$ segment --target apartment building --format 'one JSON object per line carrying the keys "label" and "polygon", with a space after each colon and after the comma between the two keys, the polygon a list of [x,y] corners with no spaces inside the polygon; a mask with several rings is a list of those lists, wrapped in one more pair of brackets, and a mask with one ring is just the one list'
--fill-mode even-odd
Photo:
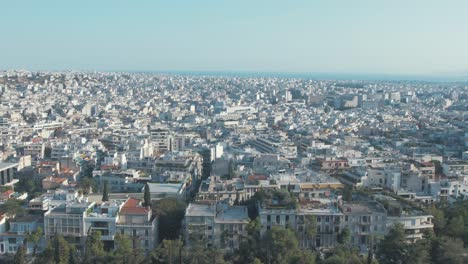
{"label": "apartment building", "polygon": [[0,186],[11,186],[18,181],[14,179],[14,176],[18,167],[18,163],[0,163]]}
{"label": "apartment building", "polygon": [[44,233],[46,240],[48,240],[57,233],[61,234],[69,239],[69,242],[79,246],[84,243],[89,230],[88,231],[85,219],[94,210],[95,204],[94,202],[78,201],[59,205],[44,213]]}
{"label": "apartment building", "polygon": [[129,198],[123,204],[118,213],[115,227],[117,233],[128,235],[132,238],[134,246],[138,246],[148,252],[152,251],[157,246],[158,236],[158,219],[157,215],[153,214],[151,208],[143,206],[141,199]]}
{"label": "apartment building", "polygon": [[185,240],[188,246],[192,246],[196,243],[204,243],[207,247],[216,246],[226,250],[233,250],[239,247],[242,237],[247,234],[246,228],[249,221],[247,207],[243,206],[230,206],[224,203],[212,203],[208,204],[194,203],[190,203],[186,210],[183,224]]}

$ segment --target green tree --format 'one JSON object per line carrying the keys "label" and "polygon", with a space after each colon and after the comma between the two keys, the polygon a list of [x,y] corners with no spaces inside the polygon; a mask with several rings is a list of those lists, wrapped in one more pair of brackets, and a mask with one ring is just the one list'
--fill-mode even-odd
{"label": "green tree", "polygon": [[108,185],[107,179],[105,182],[104,180],[103,188],[103,192],[102,201],[104,201],[102,202],[109,201]]}
{"label": "green tree", "polygon": [[351,233],[349,229],[349,228],[346,227],[342,229],[337,238],[338,243],[342,244],[343,245],[349,245],[349,244],[351,240]]}
{"label": "green tree", "polygon": [[462,238],[465,226],[464,218],[462,215],[454,217],[450,220],[446,228],[446,234],[449,236],[456,238]]}
{"label": "green tree", "polygon": [[137,238],[139,237],[132,237],[132,241],[133,245],[131,256],[129,264],[139,264],[144,263],[145,259],[144,250],[140,247],[140,243],[141,241]]}
{"label": "green tree", "polygon": [[441,234],[445,228],[446,226],[446,220],[444,211],[438,208],[434,205],[433,205],[426,210],[433,216],[434,227],[434,231],[437,233],[435,234]]}
{"label": "green tree", "polygon": [[443,173],[443,170],[441,164],[439,160],[432,160],[430,161],[434,164],[435,168],[435,172],[436,176],[439,175]]}
{"label": "green tree", "polygon": [[[301,254],[301,250],[299,248],[299,244],[297,238],[292,230],[278,227],[274,227],[268,231],[262,239],[262,253],[263,259],[261,258],[262,261],[266,263],[294,263],[297,258],[297,256]],[[306,263],[313,263],[314,259],[306,259]]]}
{"label": "green tree", "polygon": [[151,206],[151,198],[149,186],[148,184],[145,184],[144,191],[144,206]]}
{"label": "green tree", "polygon": [[260,237],[261,224],[259,218],[255,218],[249,222],[246,228],[247,230],[247,235],[241,242],[238,248],[233,256],[233,260],[237,263],[252,263],[261,253],[261,240],[260,242],[261,236]]}
{"label": "green tree", "polygon": [[164,239],[162,243],[160,245],[155,252],[154,257],[158,263],[167,263],[169,264],[182,263],[183,257],[183,243],[180,239],[174,240],[170,240]]}
{"label": "green tree", "polygon": [[464,252],[463,243],[460,239],[456,239],[445,237],[441,237],[434,240],[431,253],[433,262],[435,264],[448,264],[446,263],[455,264],[463,264],[464,262],[463,257],[464,259]]}
{"label": "green tree", "polygon": [[139,245],[141,241],[136,237],[130,237],[126,235],[117,234],[115,238],[115,249],[114,253],[112,257],[112,263],[125,264],[135,264],[146,263],[144,253]]}
{"label": "green tree", "polygon": [[159,216],[159,223],[158,227],[160,242],[164,239],[177,239],[179,236],[181,227],[181,223],[183,219],[185,214],[186,204],[178,199],[170,197],[164,198],[153,204],[152,208],[155,213]]}
{"label": "green tree", "polygon": [[235,177],[235,167],[234,162],[231,158],[229,161],[228,170],[228,179],[231,179]]}
{"label": "green tree", "polygon": [[26,257],[27,251],[25,243],[18,248],[18,249],[14,257],[13,263],[16,264],[26,264],[27,262],[27,255]]}
{"label": "green tree", "polygon": [[89,194],[92,191],[96,191],[97,187],[97,185],[95,181],[92,177],[82,177],[79,184],[85,194]]}
{"label": "green tree", "polygon": [[343,188],[342,192],[343,200],[348,202],[352,201],[352,187],[347,185]]}
{"label": "green tree", "polygon": [[87,236],[85,246],[83,261],[86,264],[91,264],[96,263],[102,259],[105,255],[104,247],[103,243],[101,239],[101,233],[97,231],[92,231],[90,235]]}
{"label": "green tree", "polygon": [[252,263],[255,264],[263,264],[263,263],[260,259],[256,258],[255,258]]}
{"label": "green tree", "polygon": [[50,264],[55,263],[54,256],[54,250],[55,252],[54,244],[54,240],[50,239],[47,244],[47,245],[43,251],[35,258],[34,264]]}
{"label": "green tree", "polygon": [[380,243],[377,252],[377,257],[380,264],[397,264],[412,263],[410,254],[410,250],[408,250],[411,245],[407,244],[405,240],[405,236],[403,226],[399,224],[395,224],[389,231],[389,232]]}
{"label": "green tree", "polygon": [[33,248],[33,256],[37,255],[36,254],[39,240],[42,238],[43,232],[43,231],[41,227],[38,227],[37,230],[31,233],[29,233],[26,235],[26,239],[28,243],[32,243],[34,245]]}
{"label": "green tree", "polygon": [[7,215],[10,218],[19,217],[24,215],[25,211],[23,207],[23,201],[22,201],[15,199],[10,199],[8,200],[0,206],[0,211]]}
{"label": "green tree", "polygon": [[132,242],[131,238],[126,235],[123,235],[119,233],[115,236],[115,248],[113,262],[115,263],[122,264],[129,263],[133,249]]}
{"label": "green tree", "polygon": [[[309,242],[313,241],[313,239],[316,235],[317,231],[317,221],[315,216],[311,215],[306,215],[305,218],[305,233],[306,237]],[[313,246],[313,243],[308,243],[312,246]]]}
{"label": "green tree", "polygon": [[66,264],[68,263],[69,253],[70,248],[68,243],[62,235],[58,234],[57,233],[54,237],[53,242],[54,254],[53,252],[54,258],[53,257],[54,261],[56,264]]}
{"label": "green tree", "polygon": [[78,255],[76,251],[76,248],[74,246],[70,246],[69,255],[68,264],[78,264],[79,262]]}

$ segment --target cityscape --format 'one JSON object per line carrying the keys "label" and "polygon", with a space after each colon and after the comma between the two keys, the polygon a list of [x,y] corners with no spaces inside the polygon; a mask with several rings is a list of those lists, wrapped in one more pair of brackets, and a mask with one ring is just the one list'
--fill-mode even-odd
{"label": "cityscape", "polygon": [[12,264],[334,264],[468,264],[468,70],[467,5],[461,1],[434,2],[426,1],[377,3],[373,1],[210,1],[166,3],[162,1],[85,1],[74,3],[48,0],[26,4],[6,1],[0,16],[0,34],[5,37],[0,43],[0,264]]}
{"label": "cityscape", "polygon": [[[0,254],[13,255],[23,246],[26,254],[44,252],[59,233],[78,252],[84,252],[91,235],[99,236],[102,250],[118,249],[118,237],[124,235],[138,247],[141,255],[164,259],[166,254],[155,256],[154,250],[172,241],[180,241],[186,247],[202,246],[219,250],[218,254],[234,253],[246,246],[254,221],[259,235],[265,236],[277,228],[292,230],[298,249],[327,253],[345,243],[355,248],[356,256],[369,254],[397,223],[402,226],[405,242],[415,243],[440,226],[439,204],[453,205],[468,199],[468,134],[467,129],[468,83],[437,83],[408,81],[320,81],[311,79],[214,77],[133,73],[5,71],[0,75],[1,121],[0,167],[2,190]],[[459,218],[448,219],[448,228]],[[464,230],[456,230],[465,241]],[[31,234],[37,235],[33,243],[30,239]]]}

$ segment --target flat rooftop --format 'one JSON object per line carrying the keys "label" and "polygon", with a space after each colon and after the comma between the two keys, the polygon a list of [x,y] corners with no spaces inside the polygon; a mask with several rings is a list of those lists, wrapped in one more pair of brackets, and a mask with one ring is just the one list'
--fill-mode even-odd
{"label": "flat rooftop", "polygon": [[182,187],[182,183],[148,183],[149,189],[150,189],[150,193],[172,193],[176,194],[180,193]]}
{"label": "flat rooftop", "polygon": [[222,223],[222,222],[231,223],[235,222],[238,223],[247,223],[249,222],[248,211],[246,206],[236,206],[234,207],[229,207],[224,209],[219,212],[215,220],[215,222]]}
{"label": "flat rooftop", "polygon": [[350,212],[359,214],[361,213],[363,214],[376,212],[381,213],[386,213],[385,209],[382,207],[378,205],[378,203],[371,201],[356,201],[358,202],[345,203],[342,207],[342,208],[344,212]]}
{"label": "flat rooftop", "polygon": [[190,203],[188,207],[186,209],[186,216],[214,216],[215,214],[214,206],[208,204]]}
{"label": "flat rooftop", "polygon": [[0,163],[0,171],[2,171],[10,168],[17,167],[18,165],[18,163]]}

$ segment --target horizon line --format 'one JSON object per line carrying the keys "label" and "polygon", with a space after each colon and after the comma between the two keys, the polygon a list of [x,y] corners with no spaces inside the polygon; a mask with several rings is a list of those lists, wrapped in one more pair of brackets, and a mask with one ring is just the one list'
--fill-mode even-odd
{"label": "horizon line", "polygon": [[12,68],[10,69],[0,68],[0,72],[17,71],[42,72],[92,72],[115,73],[135,73],[158,74],[204,76],[223,77],[237,77],[241,78],[256,77],[275,77],[305,79],[328,80],[372,81],[415,81],[438,82],[468,82],[468,74],[462,73],[394,73],[360,72],[324,72],[302,71],[266,71],[244,70],[121,70],[75,69],[42,69]]}

